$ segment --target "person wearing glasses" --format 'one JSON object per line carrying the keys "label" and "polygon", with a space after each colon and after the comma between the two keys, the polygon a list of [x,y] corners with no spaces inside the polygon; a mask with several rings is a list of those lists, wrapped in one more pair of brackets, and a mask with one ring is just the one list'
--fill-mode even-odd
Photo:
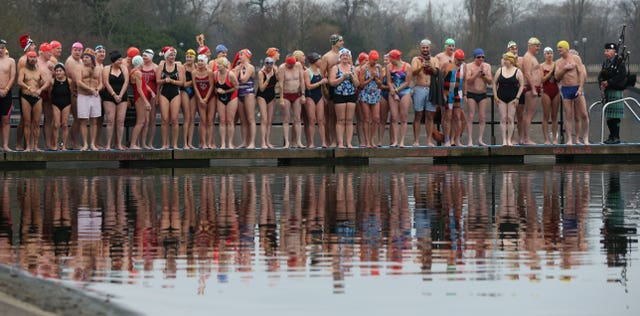
{"label": "person wearing glasses", "polygon": [[266,57],[264,61],[264,65],[258,72],[258,81],[257,102],[260,110],[261,130],[261,149],[272,148],[274,146],[270,143],[271,125],[272,127],[275,101],[275,89],[277,82],[276,67],[274,67],[275,60],[271,57]]}
{"label": "person wearing glasses", "polygon": [[473,146],[473,122],[477,111],[478,115],[478,144],[481,146],[486,146],[483,140],[483,136],[486,122],[485,116],[487,104],[489,100],[486,92],[488,84],[492,83],[491,70],[491,66],[485,62],[485,51],[481,48],[476,48],[473,52],[474,60],[466,65],[465,84],[467,92],[466,95],[467,99],[468,111],[467,125],[468,139],[467,146]]}

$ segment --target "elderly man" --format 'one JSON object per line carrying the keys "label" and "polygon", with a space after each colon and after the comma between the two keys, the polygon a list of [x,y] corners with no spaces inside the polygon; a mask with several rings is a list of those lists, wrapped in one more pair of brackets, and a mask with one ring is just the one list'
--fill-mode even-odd
{"label": "elderly man", "polygon": [[570,54],[570,47],[568,41],[560,41],[557,45],[557,51],[561,57],[556,62],[556,66],[555,77],[562,87],[561,90],[563,106],[566,138],[566,145],[574,145],[572,138],[574,117],[575,110],[580,104],[579,96],[583,95],[583,84],[582,75],[584,77],[581,59],[577,56]]}
{"label": "elderly man", "polygon": [[[99,92],[102,88],[102,69],[97,67],[95,57],[91,52],[86,52],[82,54],[82,59],[83,65],[75,77],[79,79],[77,82],[78,89],[77,116],[80,122],[80,128],[83,144],[81,151],[89,149],[94,150],[98,150],[96,145],[97,121],[102,113]],[[90,143],[87,142],[87,121],[89,121],[90,127]]]}
{"label": "elderly man", "polygon": [[284,148],[289,148],[289,122],[291,109],[293,109],[294,117],[293,119],[294,123],[295,134],[298,135],[296,147],[302,148],[301,137],[302,126],[301,123],[301,105],[306,103],[305,93],[305,86],[302,67],[297,61],[294,56],[288,56],[285,61],[285,64],[280,65],[277,72],[278,83],[280,86],[280,104],[283,109],[283,117],[282,121],[284,138]]}
{"label": "elderly man", "polygon": [[[606,59],[603,64],[602,69],[598,77],[601,91],[605,94],[605,101],[609,102],[621,99],[623,98],[623,91],[626,86],[626,69],[624,64],[617,54],[618,45],[614,43],[606,43],[604,49],[604,55]],[[608,106],[604,113],[606,121],[610,134],[607,140],[604,141],[605,144],[620,144],[620,127],[621,119],[624,118],[624,102],[617,102]]]}
{"label": "elderly man", "polygon": [[[528,40],[528,49],[523,58],[520,68],[522,70],[525,80],[525,89],[524,87],[525,103],[524,112],[522,122],[522,134],[519,133],[520,143],[525,145],[536,144],[531,140],[530,131],[531,123],[539,105],[542,94],[542,83],[543,71],[536,57],[537,53],[540,51],[541,43],[537,38],[533,37]],[[521,124],[520,120],[517,124]]]}

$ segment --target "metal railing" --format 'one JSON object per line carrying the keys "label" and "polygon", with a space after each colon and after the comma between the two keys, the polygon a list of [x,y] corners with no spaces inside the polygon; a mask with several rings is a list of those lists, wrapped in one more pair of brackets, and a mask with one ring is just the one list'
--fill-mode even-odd
{"label": "metal railing", "polygon": [[[640,121],[640,117],[633,108],[627,101],[633,101],[640,111],[640,102],[636,99],[632,97],[626,97],[624,98],[608,102],[602,106],[601,115],[601,142],[605,141],[604,140],[604,133],[605,123],[604,114],[607,108],[611,105],[618,102],[624,102],[625,105],[634,116],[639,123]],[[597,101],[592,104],[589,108],[589,112],[591,112],[595,106],[602,103],[602,101]]]}

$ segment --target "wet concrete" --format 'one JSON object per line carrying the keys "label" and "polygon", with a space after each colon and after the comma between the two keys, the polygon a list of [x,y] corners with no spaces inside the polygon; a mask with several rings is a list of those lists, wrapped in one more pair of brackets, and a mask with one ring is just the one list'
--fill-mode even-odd
{"label": "wet concrete", "polygon": [[138,314],[111,302],[88,295],[78,289],[74,289],[52,281],[32,277],[24,272],[14,270],[6,266],[0,265],[0,316],[9,315],[25,315],[29,316],[52,315],[136,315]]}

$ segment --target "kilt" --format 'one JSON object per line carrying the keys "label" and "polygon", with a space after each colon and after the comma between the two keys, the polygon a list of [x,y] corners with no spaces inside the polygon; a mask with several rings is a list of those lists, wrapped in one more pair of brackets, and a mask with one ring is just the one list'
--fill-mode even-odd
{"label": "kilt", "polygon": [[[624,109],[625,105],[624,102],[617,102],[609,105],[606,109],[604,115],[606,119],[620,119],[624,118]],[[607,103],[611,101],[619,100],[623,98],[623,90],[605,90]]]}

